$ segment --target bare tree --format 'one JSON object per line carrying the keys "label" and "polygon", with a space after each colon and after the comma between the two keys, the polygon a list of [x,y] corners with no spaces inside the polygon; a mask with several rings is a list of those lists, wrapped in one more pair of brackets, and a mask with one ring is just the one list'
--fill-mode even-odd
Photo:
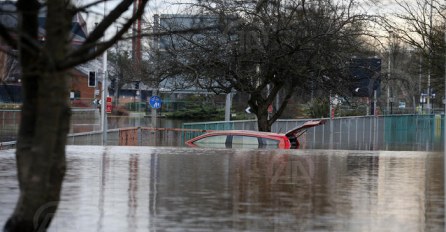
{"label": "bare tree", "polygon": [[[409,45],[403,41],[397,36],[393,35],[391,39],[389,54],[387,53],[382,54],[386,61],[390,60],[391,67],[390,70],[390,79],[388,75],[383,75],[383,88],[389,90],[390,95],[396,96],[399,101],[410,102],[413,106],[413,96],[418,99],[419,91],[419,82],[418,78],[420,73],[419,66],[420,68],[420,53],[418,49],[414,49]],[[385,73],[387,73],[389,69],[386,69]],[[383,62],[387,64],[389,62]]]}
{"label": "bare tree", "polygon": [[[68,74],[71,68],[94,58],[101,54],[118,40],[131,26],[134,21],[144,13],[144,7],[149,0],[142,0],[140,6],[135,14],[125,19],[120,30],[110,39],[100,42],[106,30],[132,6],[134,0],[121,0],[114,9],[110,11],[91,33],[84,43],[76,48],[70,46],[71,40],[70,35],[72,17],[80,12],[85,12],[102,1],[95,1],[90,4],[77,7],[73,6],[70,1],[50,0],[45,1],[31,0],[17,0],[11,13],[17,14],[19,20],[17,28],[9,28],[0,23],[0,35],[12,48],[17,49],[22,80],[24,97],[16,155],[17,159],[18,177],[20,188],[20,196],[15,210],[5,225],[4,230],[8,232],[37,231],[45,231],[50,224],[51,217],[57,209],[62,183],[66,169],[65,148],[71,112],[69,104],[69,89]],[[38,14],[44,8],[46,12],[45,42],[38,40]],[[18,39],[13,39],[13,34],[18,35]],[[92,51],[96,45],[98,50]]]}
{"label": "bare tree", "polygon": [[114,91],[117,91],[117,96],[119,99],[119,92],[124,85],[131,83],[133,83],[138,80],[137,75],[135,61],[134,63],[129,51],[118,50],[115,52],[111,52],[107,55],[109,55],[109,60],[112,67],[113,65],[114,72],[111,73],[109,77],[114,84]]}
{"label": "bare tree", "polygon": [[[205,15],[197,15],[192,23],[195,27],[212,25],[216,28],[199,34],[173,34],[162,38],[167,45],[165,51],[173,62],[172,69],[182,69],[182,74],[178,77],[189,83],[193,83],[200,88],[210,90],[216,93],[227,93],[234,89],[241,92],[250,94],[249,105],[258,118],[258,128],[262,131],[271,131],[271,125],[281,116],[292,96],[309,94],[312,89],[322,90],[324,94],[339,94],[345,96],[349,93],[348,88],[350,81],[348,66],[349,59],[360,51],[361,46],[367,43],[365,37],[369,32],[365,30],[367,23],[374,17],[358,12],[354,1],[349,1],[345,4],[325,0],[314,2],[276,0],[252,2],[248,1],[230,1],[208,0],[194,6],[201,8]],[[275,100],[278,93],[280,93],[280,103],[269,119],[267,109]],[[163,30],[177,29],[182,23],[164,25]]]}
{"label": "bare tree", "polygon": [[445,57],[444,53],[445,49],[444,36],[444,21],[446,16],[444,14],[444,6],[440,2],[427,0],[419,0],[415,1],[396,1],[401,10],[391,16],[395,18],[388,18],[386,22],[387,30],[392,31],[396,37],[406,44],[413,50],[412,54],[414,55],[412,65],[411,73],[414,77],[413,82],[419,83],[414,76],[423,75],[421,86],[421,90],[417,91],[425,92],[428,86],[426,77],[429,76],[431,81],[430,86],[439,89],[444,89],[444,61]]}

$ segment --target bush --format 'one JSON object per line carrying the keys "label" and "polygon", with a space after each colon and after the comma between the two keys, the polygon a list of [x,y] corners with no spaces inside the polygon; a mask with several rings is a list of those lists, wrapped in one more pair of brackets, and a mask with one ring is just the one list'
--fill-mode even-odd
{"label": "bush", "polygon": [[190,109],[182,109],[178,111],[165,115],[169,118],[173,118],[192,119],[208,119],[221,117],[222,112],[224,116],[224,110],[219,109],[212,107],[197,106],[193,106],[189,105],[188,108]]}
{"label": "bush", "polygon": [[112,105],[111,110],[111,114],[115,116],[128,116],[129,114],[129,112],[125,110],[125,109],[121,107],[116,105]]}
{"label": "bush", "polygon": [[89,108],[92,106],[80,100],[75,100],[71,102],[71,106],[74,107],[80,107]]}

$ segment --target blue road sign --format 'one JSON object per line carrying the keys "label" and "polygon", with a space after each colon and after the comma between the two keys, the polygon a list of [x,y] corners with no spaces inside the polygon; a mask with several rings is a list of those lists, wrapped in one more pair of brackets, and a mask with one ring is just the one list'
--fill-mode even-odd
{"label": "blue road sign", "polygon": [[161,102],[162,102],[160,97],[155,95],[156,96],[152,96],[149,101],[150,106],[155,109],[157,109],[161,107]]}

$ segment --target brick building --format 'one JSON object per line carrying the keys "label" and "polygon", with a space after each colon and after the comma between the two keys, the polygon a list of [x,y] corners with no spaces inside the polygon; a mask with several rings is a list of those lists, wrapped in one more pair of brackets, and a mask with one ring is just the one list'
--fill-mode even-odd
{"label": "brick building", "polygon": [[[1,83],[0,92],[0,103],[7,102],[21,103],[22,99],[22,90],[20,72],[18,61],[15,57],[10,55],[17,52],[8,47],[4,41],[0,38],[0,49],[8,52],[0,52],[0,79]],[[88,73],[86,73],[80,68],[76,68],[71,71],[72,79],[70,88],[81,97],[90,98],[94,98],[94,88],[88,86]],[[72,46],[74,47],[78,46],[85,41],[88,36],[88,31],[86,25],[86,23],[81,14],[77,13],[72,20],[72,32],[71,30]],[[16,14],[12,13],[16,11],[16,5],[12,2],[2,2],[0,5],[0,20],[4,26],[10,29],[13,29],[17,28],[18,19]],[[39,23],[39,37],[43,43],[45,39],[46,8],[43,8],[39,14],[38,25]],[[12,37],[17,37],[13,30],[10,31]]]}

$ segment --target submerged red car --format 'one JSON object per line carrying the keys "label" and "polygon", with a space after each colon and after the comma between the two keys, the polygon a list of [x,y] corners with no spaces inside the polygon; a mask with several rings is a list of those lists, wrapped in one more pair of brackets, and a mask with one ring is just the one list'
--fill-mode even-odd
{"label": "submerged red car", "polygon": [[316,126],[325,124],[326,120],[321,120],[317,121],[309,121],[285,133],[279,133],[265,132],[242,130],[230,130],[213,132],[202,135],[188,141],[185,143],[193,147],[206,147],[229,148],[269,148],[292,149],[298,149],[300,144],[298,140],[298,137],[306,132],[310,128]]}

